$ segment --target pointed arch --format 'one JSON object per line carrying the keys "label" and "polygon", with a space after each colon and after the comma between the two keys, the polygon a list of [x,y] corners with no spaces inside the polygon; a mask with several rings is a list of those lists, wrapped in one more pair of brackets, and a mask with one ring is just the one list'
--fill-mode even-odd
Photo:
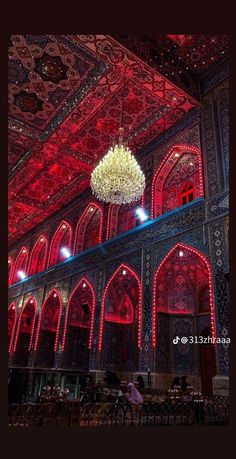
{"label": "pointed arch", "polygon": [[58,227],[53,236],[51,241],[48,260],[48,267],[55,265],[65,260],[64,259],[64,258],[60,251],[61,248],[65,246],[66,248],[71,249],[72,237],[72,229],[71,225],[67,222],[63,220]]}
{"label": "pointed arch", "polygon": [[92,201],[87,206],[80,217],[76,226],[75,235],[74,251],[74,255],[83,251],[91,247],[94,247],[102,242],[103,216],[103,208],[99,204]]}
{"label": "pointed arch", "polygon": [[44,270],[46,266],[47,253],[48,249],[48,240],[42,233],[38,238],[34,245],[30,255],[28,270],[28,275],[31,276]]}
{"label": "pointed arch", "polygon": [[100,323],[99,335],[98,350],[100,351],[102,350],[102,346],[103,334],[105,314],[106,300],[110,287],[114,279],[120,274],[122,274],[122,271],[127,272],[137,281],[138,289],[138,300],[137,304],[138,308],[137,312],[138,318],[138,347],[141,348],[142,340],[141,341],[142,321],[142,288],[140,279],[137,273],[132,268],[127,265],[122,263],[116,270],[111,277],[106,286],[104,292],[102,300],[101,314]]}
{"label": "pointed arch", "polygon": [[10,255],[8,258],[8,285],[11,285],[12,283],[12,279],[14,268],[14,262],[12,257]]}
{"label": "pointed arch", "polygon": [[185,252],[195,254],[202,262],[206,269],[208,275],[209,293],[210,312],[211,320],[211,330],[213,339],[217,338],[216,337],[216,323],[214,302],[213,279],[212,275],[211,266],[209,261],[206,255],[201,252],[197,249],[184,243],[177,243],[167,254],[164,258],[160,264],[154,276],[153,302],[152,334],[152,343],[154,348],[156,345],[156,340],[157,318],[157,284],[159,275],[164,265],[170,260],[174,253],[178,251],[184,253]]}
{"label": "pointed arch", "polygon": [[117,231],[118,219],[119,210],[120,206],[119,205],[110,203],[109,205],[108,212],[107,230],[106,233],[106,239],[111,239],[117,235]]}
{"label": "pointed arch", "polygon": [[26,247],[24,246],[23,246],[18,254],[18,255],[15,262],[14,271],[12,281],[13,284],[20,281],[21,279],[18,274],[18,271],[23,271],[27,276],[27,270],[26,272],[28,257],[28,251]]}
{"label": "pointed arch", "polygon": [[73,298],[80,288],[88,288],[91,293],[92,300],[91,309],[91,314],[89,326],[90,330],[89,337],[89,349],[91,349],[94,329],[95,307],[96,302],[95,299],[95,294],[93,286],[91,284],[87,278],[88,277],[83,277],[79,282],[72,292],[71,292],[66,311],[65,322],[63,334],[62,348],[64,351],[68,324],[69,316],[71,305]]}
{"label": "pointed arch", "polygon": [[[186,158],[187,158],[188,162],[193,168],[192,178],[194,189],[194,195],[193,200],[204,195],[202,164],[201,151],[196,147],[194,147],[187,144],[180,144],[178,145],[174,145],[164,158],[161,163],[154,176],[152,183],[152,202],[151,217],[155,218],[169,210],[178,207],[179,203],[179,198],[178,187],[172,186],[170,185],[166,193],[170,201],[169,208],[165,209],[165,206],[163,206],[165,194],[164,191],[164,186],[168,178],[177,165]],[[185,156],[190,155],[196,158],[196,165]]]}
{"label": "pointed arch", "polygon": [[110,204],[108,211],[108,221],[107,226],[106,239],[110,239],[120,234],[130,230],[137,226],[141,224],[140,220],[135,213],[135,209],[138,207],[143,207],[144,199],[142,194],[142,199],[141,199],[135,203],[126,204],[124,205]]}
{"label": "pointed arch", "polygon": [[30,296],[23,307],[22,308],[19,318],[16,333],[13,350],[16,351],[17,347],[19,344],[19,336],[22,332],[23,333],[29,334],[30,337],[28,345],[28,351],[30,351],[32,347],[32,341],[34,330],[36,315],[37,303],[34,297]]}
{"label": "pointed arch", "polygon": [[[40,330],[49,330],[55,332],[55,338],[54,343],[53,350],[56,351],[58,347],[58,342],[60,326],[62,310],[62,302],[60,294],[57,289],[52,289],[49,293],[44,301],[40,311],[38,325],[37,329],[35,342],[34,349],[36,351],[38,347],[40,334]],[[47,313],[47,309],[49,309],[49,321],[45,320],[45,309]],[[50,314],[50,306],[52,310]]]}
{"label": "pointed arch", "polygon": [[11,352],[12,350],[15,334],[16,325],[17,321],[17,312],[16,305],[13,301],[8,308],[8,348],[8,352]]}

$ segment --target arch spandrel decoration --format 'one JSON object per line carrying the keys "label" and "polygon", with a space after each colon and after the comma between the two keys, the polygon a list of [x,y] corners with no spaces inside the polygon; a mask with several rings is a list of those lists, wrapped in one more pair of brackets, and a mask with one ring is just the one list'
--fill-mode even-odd
{"label": "arch spandrel decoration", "polygon": [[184,183],[188,181],[193,185],[193,195],[192,199],[196,199],[204,195],[201,152],[198,148],[187,145],[174,145],[161,163],[154,176],[152,184],[152,218],[154,218],[177,207],[182,204],[180,198],[180,191]]}
{"label": "arch spandrel decoration", "polygon": [[74,251],[74,255],[99,244],[102,242],[103,216],[103,209],[99,204],[94,202],[90,202],[80,217],[76,226],[75,235]]}

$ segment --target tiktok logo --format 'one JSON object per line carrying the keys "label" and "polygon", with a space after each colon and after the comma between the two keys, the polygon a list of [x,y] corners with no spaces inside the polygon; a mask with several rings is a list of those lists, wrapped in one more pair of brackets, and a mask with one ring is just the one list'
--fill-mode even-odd
{"label": "tiktok logo", "polygon": [[177,335],[176,338],[173,339],[173,344],[178,344],[178,343],[180,339]]}

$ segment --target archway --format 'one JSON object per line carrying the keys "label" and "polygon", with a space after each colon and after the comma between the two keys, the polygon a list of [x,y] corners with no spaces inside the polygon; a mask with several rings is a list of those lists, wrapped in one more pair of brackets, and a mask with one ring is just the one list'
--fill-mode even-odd
{"label": "archway", "polygon": [[62,221],[53,236],[50,247],[49,259],[48,263],[48,267],[55,265],[64,261],[66,259],[61,251],[62,248],[65,247],[69,250],[71,249],[72,235],[72,230],[71,225],[69,225],[66,221]]}
{"label": "archway", "polygon": [[110,239],[131,229],[141,224],[140,220],[135,213],[135,209],[141,205],[141,200],[134,205],[134,203],[122,205],[112,204],[109,205],[108,214],[108,218],[106,238]]}
{"label": "archway", "polygon": [[47,238],[43,235],[41,235],[37,240],[32,250],[30,257],[28,272],[29,277],[30,276],[43,271],[45,268],[46,264],[46,260],[48,247],[48,243]]}
{"label": "archway", "polygon": [[84,277],[80,281],[71,294],[68,304],[66,315],[64,333],[62,346],[64,351],[64,368],[77,368],[81,370],[88,370],[89,366],[89,349],[91,349],[93,332],[95,307],[95,295],[93,287],[88,280]]}
{"label": "archway", "polygon": [[[188,342],[184,344],[180,341],[181,337],[201,336],[204,329],[208,328],[211,338],[216,338],[215,313],[214,308],[212,275],[209,261],[206,256],[196,249],[185,244],[179,243],[168,253],[161,263],[155,275],[154,282],[153,331],[152,329],[153,345],[156,349],[155,362],[156,371],[167,374],[190,375],[197,375],[201,376],[202,387],[208,394],[212,393],[212,378],[216,373],[215,358],[215,345],[210,343],[208,350],[208,373],[200,365],[200,353],[204,353],[203,344]],[[179,337],[177,345],[172,342],[175,338]]]}
{"label": "archway", "polygon": [[36,300],[31,296],[23,307],[19,317],[14,346],[14,364],[22,366],[27,366],[29,353],[30,349],[31,349],[36,315]]}
{"label": "archway", "polygon": [[125,371],[136,371],[138,366],[138,350],[141,346],[141,332],[142,312],[141,308],[142,300],[142,294],[141,283],[139,277],[133,269],[123,263],[115,272],[110,279],[105,289],[102,301],[102,305],[99,338],[99,351],[101,351],[103,345],[103,366],[106,370]]}
{"label": "archway", "polygon": [[101,206],[96,203],[91,202],[86,208],[82,214],[77,224],[76,229],[75,235],[74,254],[76,254],[95,246],[101,243],[102,239],[103,217],[103,211]]}
{"label": "archway", "polygon": [[37,333],[35,343],[35,352],[37,349],[36,364],[43,367],[54,367],[54,352],[57,350],[60,324],[62,308],[62,303],[61,298],[59,292],[54,288],[49,294],[43,304],[41,310],[37,329]]}
{"label": "archway", "polygon": [[28,250],[24,247],[22,247],[17,257],[15,262],[13,278],[12,282],[13,284],[22,280],[22,278],[19,273],[21,270],[25,275],[27,274],[26,270],[28,257]]}
{"label": "archway", "polygon": [[174,145],[163,160],[155,174],[152,185],[152,218],[154,218],[200,197],[204,195],[202,168],[201,154],[198,148],[187,145]]}
{"label": "archway", "polygon": [[9,306],[8,311],[8,352],[10,352],[12,351],[13,343],[15,335],[16,324],[17,320],[17,314],[16,307],[15,303],[13,303]]}

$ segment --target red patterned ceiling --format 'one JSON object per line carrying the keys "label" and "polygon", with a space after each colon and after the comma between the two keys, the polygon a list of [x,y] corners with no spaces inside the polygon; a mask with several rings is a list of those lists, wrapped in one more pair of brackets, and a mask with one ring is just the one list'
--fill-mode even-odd
{"label": "red patterned ceiling", "polygon": [[134,152],[186,114],[189,110],[198,104],[195,100],[108,35],[28,35],[22,36],[14,35],[10,37],[9,50],[9,170],[10,174],[9,191],[9,240],[13,242],[86,189],[89,185],[90,175],[93,167],[106,151],[113,140],[118,130],[121,107],[121,93],[124,79],[122,63],[125,57],[128,62],[128,77],[125,88],[124,123],[130,146]]}

